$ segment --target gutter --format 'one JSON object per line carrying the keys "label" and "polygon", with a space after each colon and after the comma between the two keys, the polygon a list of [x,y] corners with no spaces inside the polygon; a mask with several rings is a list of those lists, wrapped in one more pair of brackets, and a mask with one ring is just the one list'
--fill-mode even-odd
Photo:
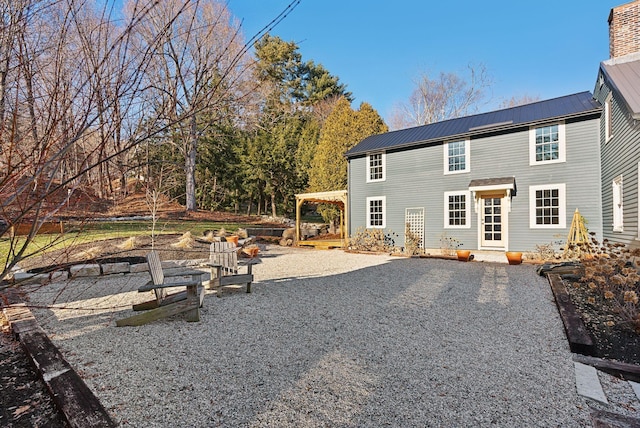
{"label": "gutter", "polygon": [[364,155],[368,153],[380,151],[391,151],[400,150],[416,146],[424,145],[432,143],[443,143],[447,141],[462,138],[478,136],[490,133],[506,131],[520,128],[529,127],[535,124],[541,124],[553,122],[560,120],[567,120],[576,118],[589,116],[597,113],[601,113],[603,107],[568,115],[552,117],[534,121],[516,123],[508,122],[498,123],[494,128],[490,124],[472,128],[474,131],[450,135],[443,137],[435,138],[427,140],[422,140],[399,144],[379,149],[371,150],[366,150],[350,153],[343,155],[348,159]]}

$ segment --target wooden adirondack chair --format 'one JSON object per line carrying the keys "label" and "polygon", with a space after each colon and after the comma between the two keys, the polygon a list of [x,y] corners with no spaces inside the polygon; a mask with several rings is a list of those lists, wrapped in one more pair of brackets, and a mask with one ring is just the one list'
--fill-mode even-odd
{"label": "wooden adirondack chair", "polygon": [[[203,305],[204,293],[204,288],[198,286],[202,285],[201,277],[205,273],[198,270],[178,268],[165,271],[162,268],[161,262],[157,252],[153,251],[147,255],[147,262],[152,280],[138,289],[139,292],[154,291],[156,299],[133,305],[133,311],[146,311],[146,312],[116,321],[116,326],[139,326],[166,317],[185,312],[187,322],[199,321],[200,317],[199,308]],[[186,290],[171,294],[167,294],[167,289],[172,287],[186,287]],[[175,277],[190,278],[177,281],[166,281],[166,279]]]}
{"label": "wooden adirondack chair", "polygon": [[221,294],[221,288],[230,285],[237,285],[246,284],[246,292],[251,293],[251,284],[253,280],[252,265],[256,262],[252,259],[245,263],[247,272],[244,274],[239,273],[239,266],[237,248],[233,242],[213,242],[210,247],[210,259],[208,265],[211,269],[211,280],[206,288],[211,289],[216,289],[218,298]]}

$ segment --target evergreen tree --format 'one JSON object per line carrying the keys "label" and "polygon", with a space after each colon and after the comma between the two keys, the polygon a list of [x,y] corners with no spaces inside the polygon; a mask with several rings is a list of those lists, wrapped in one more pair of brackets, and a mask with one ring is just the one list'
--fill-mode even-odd
{"label": "evergreen tree", "polygon": [[378,113],[367,103],[362,103],[358,111],[353,111],[347,98],[341,98],[336,104],[332,112],[328,117],[323,127],[309,175],[309,190],[315,192],[345,189],[347,185],[347,162],[344,155],[349,149],[366,137],[376,134],[387,132],[388,128]]}
{"label": "evergreen tree", "polygon": [[252,182],[252,187],[265,192],[271,206],[272,215],[276,215],[279,206],[287,211],[293,208],[294,194],[304,190],[307,186],[311,160],[313,159],[321,125],[313,111],[314,105],[318,105],[333,97],[339,96],[352,97],[337,77],[333,76],[323,67],[312,62],[303,62],[297,46],[294,42],[286,42],[278,37],[267,35],[255,45],[257,62],[255,68],[255,76],[260,85],[262,97],[258,122],[252,136],[247,143],[246,163],[253,171],[246,171],[246,175]]}
{"label": "evergreen tree", "polygon": [[[347,162],[344,155],[349,149],[366,137],[388,131],[388,128],[377,112],[368,103],[362,103],[358,111],[352,110],[350,103],[346,98],[341,98],[327,118],[321,132],[320,138],[309,174],[309,189],[313,192],[329,191],[347,189]],[[318,211],[326,221],[334,223],[337,218],[339,211],[332,205],[320,205]]]}

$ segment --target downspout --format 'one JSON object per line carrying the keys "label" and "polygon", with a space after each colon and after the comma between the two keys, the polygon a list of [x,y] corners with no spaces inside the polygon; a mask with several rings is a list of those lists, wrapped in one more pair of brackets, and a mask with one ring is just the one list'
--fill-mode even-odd
{"label": "downspout", "polygon": [[346,227],[345,246],[348,246],[350,236],[351,226],[350,222],[351,220],[349,213],[350,206],[351,204],[350,200],[351,196],[351,192],[350,188],[351,180],[350,176],[351,174],[350,170],[351,166],[349,157],[347,160],[347,193],[345,202],[344,213],[345,223]]}

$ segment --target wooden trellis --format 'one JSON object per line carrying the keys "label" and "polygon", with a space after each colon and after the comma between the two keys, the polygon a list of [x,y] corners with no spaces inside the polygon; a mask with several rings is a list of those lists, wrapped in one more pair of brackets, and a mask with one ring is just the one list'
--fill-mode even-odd
{"label": "wooden trellis", "polygon": [[569,258],[572,256],[579,256],[583,254],[591,254],[590,240],[587,229],[584,223],[584,219],[580,214],[578,209],[576,208],[573,217],[562,258]]}

